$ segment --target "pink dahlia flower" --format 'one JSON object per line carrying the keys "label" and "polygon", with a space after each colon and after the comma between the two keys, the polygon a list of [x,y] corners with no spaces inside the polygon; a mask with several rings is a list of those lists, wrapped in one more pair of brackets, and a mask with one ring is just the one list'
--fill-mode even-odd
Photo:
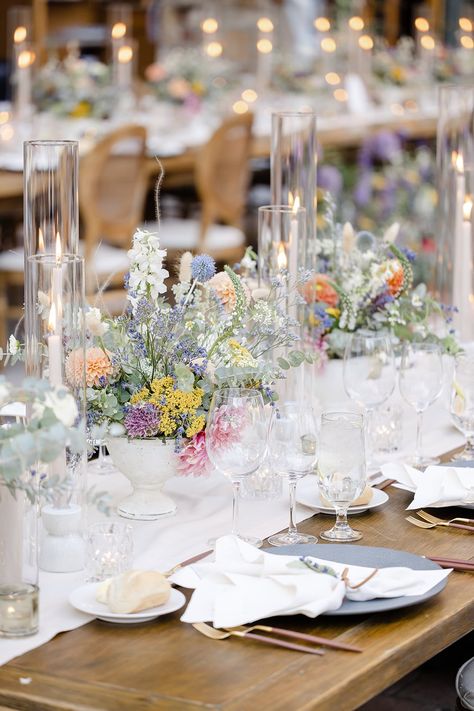
{"label": "pink dahlia flower", "polygon": [[208,476],[211,469],[211,464],[208,457],[206,449],[206,435],[205,431],[201,431],[193,437],[185,447],[179,452],[177,468],[178,474],[186,476]]}

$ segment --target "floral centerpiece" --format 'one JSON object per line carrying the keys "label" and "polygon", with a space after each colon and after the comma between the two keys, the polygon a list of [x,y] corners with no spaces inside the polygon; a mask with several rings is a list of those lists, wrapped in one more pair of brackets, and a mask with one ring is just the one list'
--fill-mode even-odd
{"label": "floral centerpiece", "polygon": [[204,100],[211,99],[232,87],[232,64],[220,58],[210,58],[195,49],[176,49],[169,52],[162,62],[149,65],[145,72],[145,76],[154,92],[159,99],[181,105],[193,110],[198,110]]}
{"label": "floral centerpiece", "polygon": [[[320,270],[304,287],[305,298],[310,307],[308,318],[313,342],[321,360],[342,356],[349,334],[359,329],[386,330],[392,333],[396,342],[411,340],[439,341],[446,352],[455,353],[458,347],[453,332],[449,325],[452,320],[449,307],[444,307],[431,296],[423,283],[413,287],[413,265],[416,255],[408,249],[397,246],[396,242],[400,226],[395,222],[380,237],[366,231],[356,232],[349,222],[342,226],[333,222],[330,215],[327,221],[326,236],[319,242],[319,258]],[[448,323],[447,334],[441,339],[432,332],[432,316],[441,316]]]}
{"label": "floral centerpiece", "polygon": [[[129,477],[133,476],[139,454],[135,458],[135,465],[120,465],[119,441],[138,442],[137,452],[163,442],[167,447],[167,466],[184,474],[202,475],[210,469],[205,447],[206,417],[214,389],[226,387],[249,387],[259,389],[268,403],[275,398],[271,384],[285,372],[271,356],[273,352],[284,351],[288,358],[281,361],[284,368],[300,364],[305,356],[293,347],[298,338],[294,333],[296,324],[285,312],[282,299],[274,298],[277,288],[251,290],[240,276],[228,267],[219,273],[211,256],[186,253],[181,257],[177,284],[171,288],[174,302],[166,296],[165,279],[170,275],[162,265],[167,251],[160,249],[158,235],[138,230],[129,253],[131,265],[127,280],[128,306],[126,313],[116,318],[103,317],[97,309],[91,309],[86,316],[88,347],[86,351],[86,372],[89,427],[106,427],[110,436],[108,442],[115,463]],[[298,289],[309,276],[302,274]]]}
{"label": "floral centerpiece", "polygon": [[115,91],[111,84],[111,79],[109,67],[93,58],[79,58],[74,53],[69,55],[62,61],[55,58],[50,59],[39,71],[36,77],[33,92],[34,103],[40,111],[49,111],[61,116],[76,118],[92,117],[97,118],[105,118],[110,115],[115,99]]}

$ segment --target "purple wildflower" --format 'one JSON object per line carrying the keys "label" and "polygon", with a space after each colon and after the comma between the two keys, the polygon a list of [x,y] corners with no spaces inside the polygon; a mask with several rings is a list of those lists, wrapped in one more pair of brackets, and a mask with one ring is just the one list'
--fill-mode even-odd
{"label": "purple wildflower", "polygon": [[132,438],[145,438],[154,436],[158,433],[160,419],[158,410],[156,406],[150,403],[139,403],[139,404],[126,407],[124,423],[128,436]]}
{"label": "purple wildflower", "polygon": [[317,181],[318,187],[331,193],[335,198],[339,195],[342,189],[343,181],[340,171],[335,166],[323,165],[318,170],[318,174]]}

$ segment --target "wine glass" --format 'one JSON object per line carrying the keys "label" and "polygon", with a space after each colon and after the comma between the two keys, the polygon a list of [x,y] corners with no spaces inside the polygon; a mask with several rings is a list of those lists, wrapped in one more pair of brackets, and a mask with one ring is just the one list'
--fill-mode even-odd
{"label": "wine glass", "polygon": [[242,480],[254,473],[265,459],[267,447],[268,429],[266,414],[262,395],[256,389],[230,388],[216,391],[213,396],[208,415],[206,434],[206,449],[211,463],[231,481],[233,489],[233,515],[232,534],[260,548],[262,542],[259,538],[241,536],[238,529],[239,495]]}
{"label": "wine glass", "polygon": [[98,450],[98,455],[95,460],[89,461],[88,466],[90,472],[101,475],[114,474],[116,470],[111,460],[106,458],[106,446],[104,440],[100,439],[90,439],[89,442],[95,454],[96,447]]}
{"label": "wine glass", "polygon": [[366,485],[366,469],[364,423],[363,415],[351,412],[327,412],[322,414],[319,442],[318,471],[318,482],[320,493],[334,506],[336,513],[336,521],[334,526],[320,535],[322,539],[334,542],[344,542],[357,540],[363,537],[361,533],[352,529],[347,521],[347,510],[351,502],[360,496]]}
{"label": "wine glass", "polygon": [[399,376],[399,386],[400,392],[405,401],[415,409],[417,416],[416,443],[415,455],[408,462],[418,468],[423,469],[432,464],[438,463],[439,459],[422,455],[422,435],[423,415],[426,410],[441,394],[443,386],[443,371],[442,354],[440,346],[435,343],[406,343],[403,348]]}
{"label": "wine glass", "polygon": [[298,533],[294,519],[296,487],[298,480],[313,471],[317,457],[317,424],[313,409],[309,407],[300,405],[295,402],[285,402],[278,410],[271,426],[269,441],[269,460],[272,466],[280,475],[288,478],[290,498],[289,521],[289,527],[287,532],[269,537],[268,542],[274,546],[289,545],[297,543],[310,543],[318,541],[315,536]]}
{"label": "wine glass", "polygon": [[455,456],[453,460],[470,461],[474,461],[474,354],[460,354],[456,359],[454,377],[451,394],[450,410],[454,423],[466,438],[466,445],[463,451]]}
{"label": "wine glass", "polygon": [[394,391],[396,379],[395,359],[390,335],[386,332],[365,330],[360,330],[350,336],[345,350],[343,364],[343,380],[346,393],[350,398],[363,406],[365,410],[365,420],[367,432],[367,441],[370,461],[374,449],[373,440],[373,421],[374,409],[388,399]]}

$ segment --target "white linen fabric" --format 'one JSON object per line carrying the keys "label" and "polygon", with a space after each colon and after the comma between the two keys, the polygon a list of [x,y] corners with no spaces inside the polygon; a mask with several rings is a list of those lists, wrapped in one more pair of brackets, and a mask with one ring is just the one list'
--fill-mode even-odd
{"label": "white linen fabric", "polygon": [[[295,556],[276,555],[259,550],[234,536],[228,535],[218,540],[216,544],[215,562],[202,561],[177,571],[170,580],[182,586],[194,588],[194,592],[181,620],[188,623],[211,622],[217,627],[233,627],[276,615],[303,614],[312,618],[340,607],[345,597],[357,601],[424,594],[447,576],[451,570],[418,571],[403,567],[380,568],[364,585],[355,589],[347,587],[340,577],[314,571],[305,565]],[[329,566],[340,576],[346,567],[350,586],[357,586],[374,572],[372,568],[330,562],[312,558],[316,562]]]}
{"label": "white linen fabric", "polygon": [[474,505],[474,468],[449,466],[430,466],[423,472],[404,464],[398,462],[382,465],[382,472],[386,478],[395,479],[402,487],[414,492],[414,499],[407,508],[408,510],[417,509],[429,506],[434,507],[441,507],[467,504]]}
{"label": "white linen fabric", "polygon": [[[175,516],[152,522],[125,521],[132,526],[134,542],[134,568],[167,571],[178,563],[209,549],[208,540],[221,536],[230,530],[232,493],[230,483],[218,473],[206,478],[174,477],[165,484],[164,491],[175,499],[179,510]],[[40,571],[40,630],[35,636],[15,639],[0,639],[0,665],[45,643],[61,632],[74,629],[90,621],[91,617],[75,610],[68,602],[70,592],[85,582],[85,572],[59,574]],[[285,527],[288,517],[288,501],[285,497],[275,501],[242,501],[240,509],[241,530],[249,535],[265,537]],[[88,484],[98,491],[107,491],[111,496],[113,505],[130,494],[130,483],[118,472],[108,475],[89,474]],[[297,513],[297,522],[313,516],[314,511],[301,507]],[[88,510],[89,524],[105,518],[94,508]],[[126,521],[113,514],[110,520]],[[309,482],[316,487],[316,481]]]}

